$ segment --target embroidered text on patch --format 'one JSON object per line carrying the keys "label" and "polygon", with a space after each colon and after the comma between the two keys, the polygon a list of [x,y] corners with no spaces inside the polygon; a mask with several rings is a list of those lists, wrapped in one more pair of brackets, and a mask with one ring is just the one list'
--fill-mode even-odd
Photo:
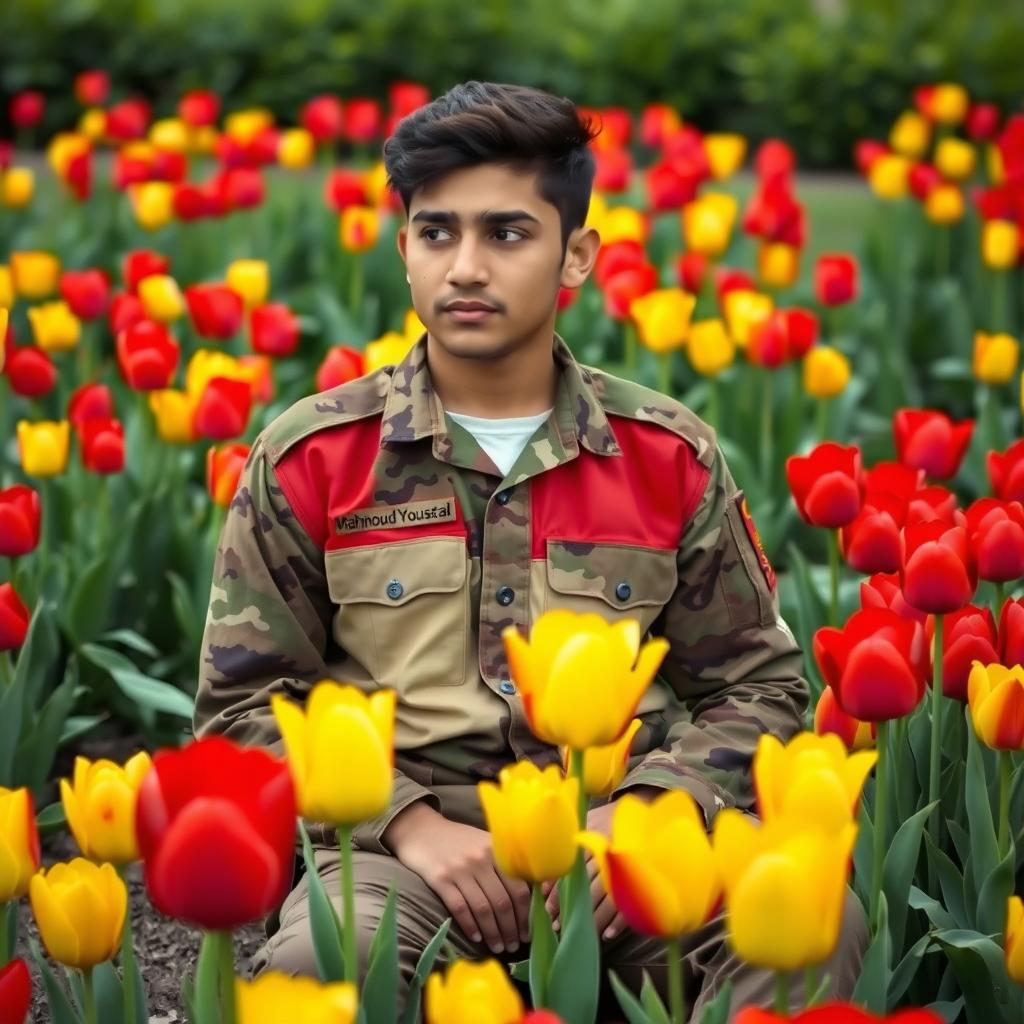
{"label": "embroidered text on patch", "polygon": [[380,528],[414,526],[426,523],[438,523],[455,521],[457,517],[453,498],[410,502],[402,505],[360,509],[335,517],[335,524],[339,533],[347,533]]}

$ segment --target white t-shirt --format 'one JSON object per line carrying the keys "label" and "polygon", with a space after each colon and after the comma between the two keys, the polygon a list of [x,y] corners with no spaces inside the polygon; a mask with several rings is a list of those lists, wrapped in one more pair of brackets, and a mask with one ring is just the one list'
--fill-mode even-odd
{"label": "white t-shirt", "polygon": [[552,410],[526,417],[495,419],[478,417],[447,411],[447,415],[474,436],[480,446],[488,455],[503,474],[507,474],[538,427],[547,420]]}

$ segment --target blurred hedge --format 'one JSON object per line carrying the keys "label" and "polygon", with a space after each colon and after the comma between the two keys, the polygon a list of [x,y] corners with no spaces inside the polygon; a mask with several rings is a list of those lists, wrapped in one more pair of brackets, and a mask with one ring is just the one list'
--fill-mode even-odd
{"label": "blurred hedge", "polygon": [[422,81],[438,92],[466,78],[524,82],[552,89],[587,104],[622,104],[635,108],[652,99],[667,99],[703,127],[740,130],[756,138],[777,134],[796,145],[808,166],[849,166],[853,140],[890,123],[917,83],[947,78],[964,82],[976,96],[1018,108],[1024,91],[1024,2],[999,5],[986,0],[570,0],[381,0],[355,3],[348,0],[7,0],[0,1],[0,93],[35,86],[51,96],[48,128],[66,127],[76,115],[69,87],[77,70],[107,66],[123,94],[136,89],[156,101],[158,113],[168,113],[183,90],[204,85],[230,95],[231,106],[264,103],[291,120],[302,101],[319,91],[382,96],[388,82],[402,77]]}

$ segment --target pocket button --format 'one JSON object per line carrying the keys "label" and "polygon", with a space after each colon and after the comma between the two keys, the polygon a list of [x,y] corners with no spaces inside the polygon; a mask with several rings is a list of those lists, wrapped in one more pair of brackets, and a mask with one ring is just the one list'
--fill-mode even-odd
{"label": "pocket button", "polygon": [[388,582],[386,589],[387,596],[394,601],[398,599],[404,594],[404,588],[400,581],[396,579],[393,579]]}
{"label": "pocket button", "polygon": [[515,686],[510,680],[505,680],[500,683],[499,688],[502,693],[510,695],[515,693]]}
{"label": "pocket button", "polygon": [[628,600],[631,596],[632,590],[628,582],[624,581],[620,581],[615,588],[616,597],[621,601]]}
{"label": "pocket button", "polygon": [[506,606],[512,603],[514,599],[514,590],[510,587],[505,585],[498,588],[496,592],[496,598],[499,604]]}

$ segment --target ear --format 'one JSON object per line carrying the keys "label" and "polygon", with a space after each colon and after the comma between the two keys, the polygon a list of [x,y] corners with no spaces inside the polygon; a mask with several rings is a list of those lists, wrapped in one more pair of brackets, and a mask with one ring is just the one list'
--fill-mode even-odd
{"label": "ear", "polygon": [[601,243],[599,232],[592,227],[580,226],[572,231],[569,237],[562,269],[560,281],[561,286],[568,288],[578,288],[583,284],[592,271]]}
{"label": "ear", "polygon": [[396,241],[397,247],[403,261],[406,262],[406,249],[408,229],[407,225],[404,225],[397,230]]}

